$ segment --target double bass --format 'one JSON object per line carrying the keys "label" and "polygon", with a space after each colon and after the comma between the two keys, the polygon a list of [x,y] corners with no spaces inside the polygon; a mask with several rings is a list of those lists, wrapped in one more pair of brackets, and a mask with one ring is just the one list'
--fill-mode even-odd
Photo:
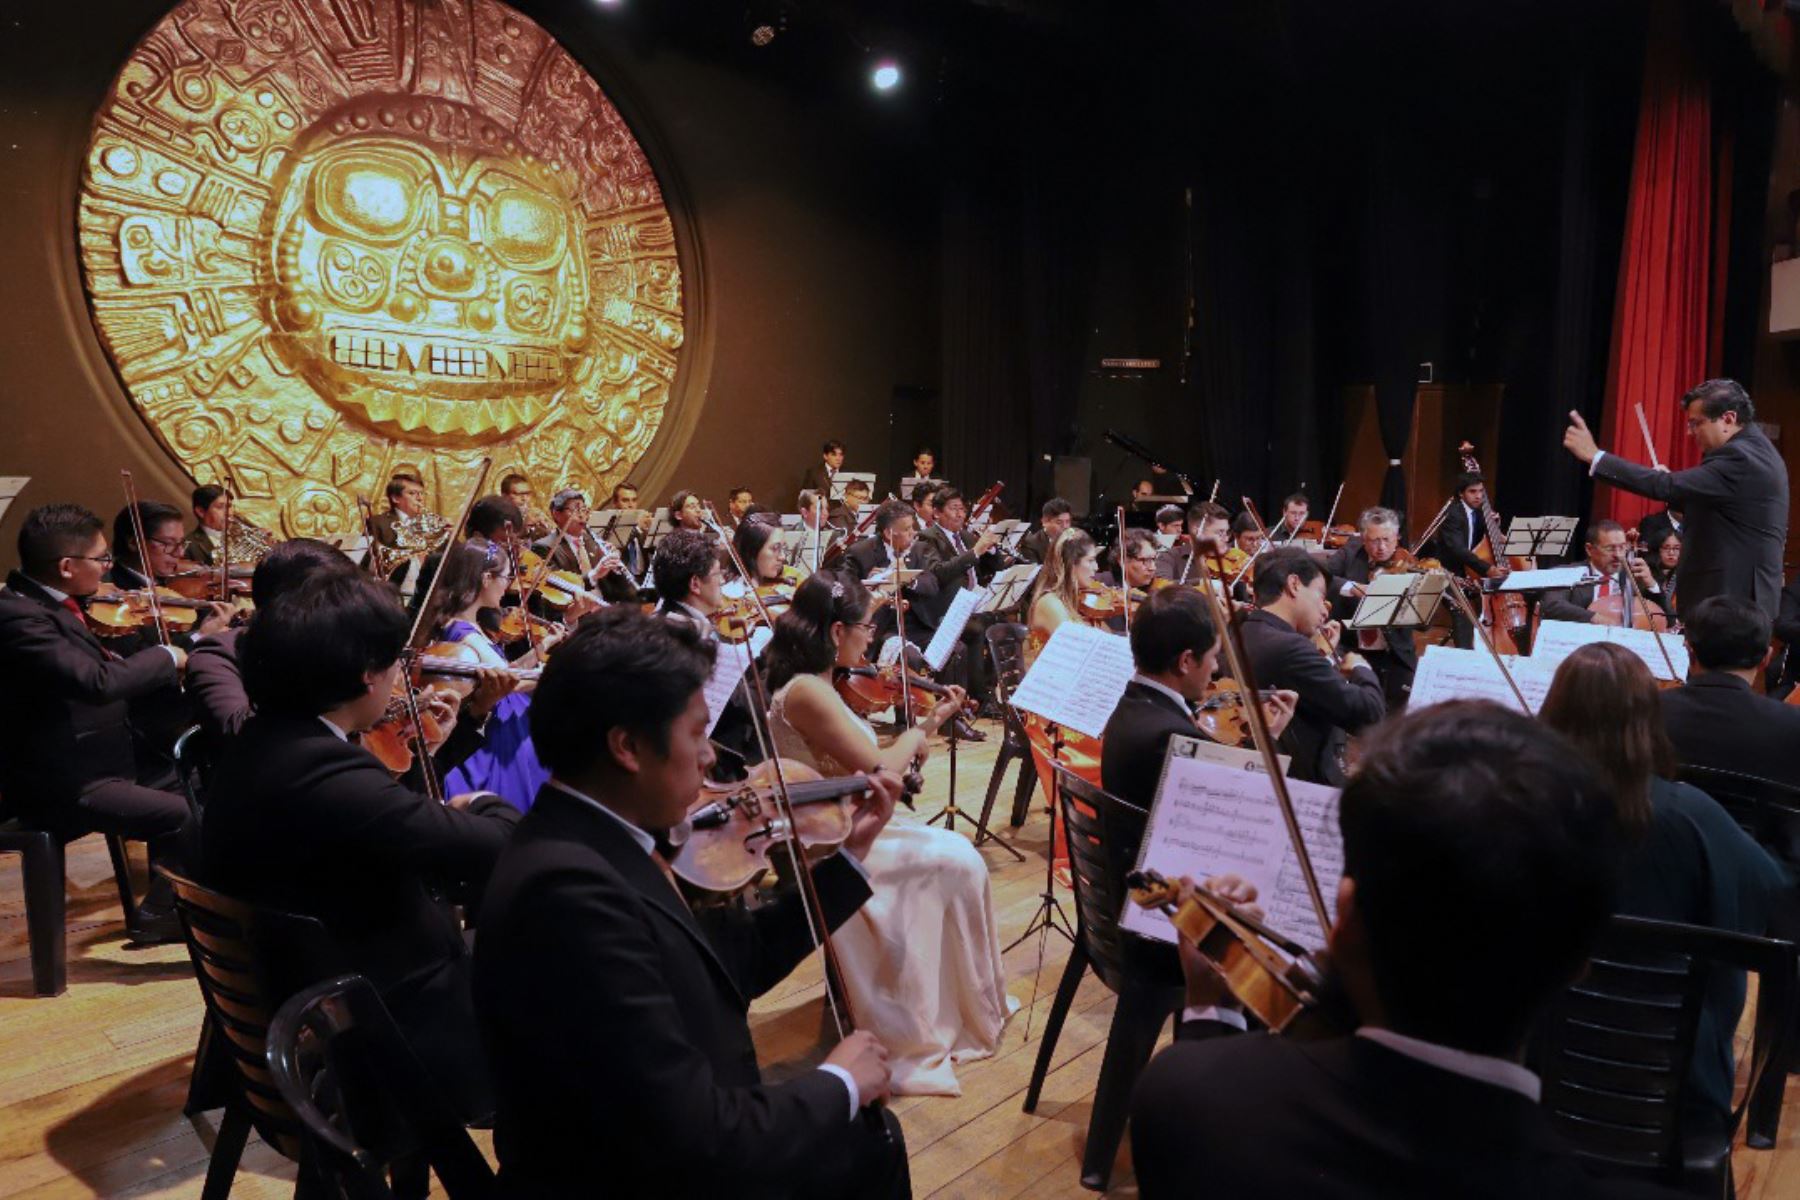
{"label": "double bass", "polygon": [[[1528,604],[1522,594],[1484,590],[1480,612],[1493,632],[1496,646],[1500,653],[1519,654],[1524,641],[1529,619]],[[1475,555],[1491,569],[1498,564],[1505,540],[1500,521],[1484,488],[1481,512],[1486,534],[1485,541],[1474,550]],[[1464,472],[1477,475],[1483,474],[1472,444],[1466,440],[1458,446]],[[1502,563],[1508,570],[1529,570],[1535,567],[1534,559],[1516,556]],[[1469,568],[1471,579],[1480,580],[1487,577]]]}

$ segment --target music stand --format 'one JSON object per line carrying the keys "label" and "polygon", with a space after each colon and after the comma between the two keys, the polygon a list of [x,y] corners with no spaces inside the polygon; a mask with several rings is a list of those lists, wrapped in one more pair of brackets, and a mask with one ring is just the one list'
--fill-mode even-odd
{"label": "music stand", "polygon": [[1578,525],[1577,517],[1548,517],[1522,518],[1514,519],[1507,533],[1503,553],[1504,557],[1539,557],[1562,558],[1566,556]]}
{"label": "music stand", "polygon": [[986,593],[976,607],[976,613],[996,613],[1008,611],[1022,604],[1024,599],[1041,568],[1039,564],[1028,563],[1008,567],[993,578],[985,589]]}
{"label": "music stand", "polygon": [[643,536],[643,544],[647,555],[653,554],[663,538],[675,528],[668,507],[659,507],[655,511],[649,532]]}
{"label": "music stand", "polygon": [[1370,582],[1349,623],[1352,629],[1380,629],[1429,625],[1443,599],[1443,593],[1450,584],[1449,576],[1440,570],[1412,573],[1396,573],[1380,576]]}
{"label": "music stand", "polygon": [[[1039,905],[1026,929],[1003,949],[1003,954],[1015,948],[1037,932],[1055,930],[1074,943],[1077,939],[1072,925],[1063,909],[1055,891],[1055,866],[1054,843],[1060,788],[1053,768],[1048,799],[1049,825],[1045,850],[1045,882]],[[1051,740],[1053,764],[1060,765],[1064,745],[1061,725],[1050,721],[1045,728]]]}
{"label": "music stand", "polygon": [[607,509],[591,515],[588,520],[587,527],[603,545],[610,541],[616,551],[623,554],[636,530],[643,509]]}

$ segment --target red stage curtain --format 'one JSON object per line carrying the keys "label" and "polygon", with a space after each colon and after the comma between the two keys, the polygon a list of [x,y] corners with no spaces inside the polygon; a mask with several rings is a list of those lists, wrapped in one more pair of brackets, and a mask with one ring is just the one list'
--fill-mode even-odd
{"label": "red stage curtain", "polygon": [[[1709,375],[1710,305],[1724,295],[1724,256],[1718,255],[1718,277],[1714,279],[1713,172],[1710,89],[1702,63],[1696,62],[1679,0],[1656,0],[1650,23],[1621,265],[1601,445],[1640,463],[1650,460],[1634,407],[1642,403],[1660,459],[1672,468],[1691,465],[1699,458],[1678,405],[1680,395]],[[1594,511],[1633,526],[1658,504],[1603,485],[1596,489]]]}

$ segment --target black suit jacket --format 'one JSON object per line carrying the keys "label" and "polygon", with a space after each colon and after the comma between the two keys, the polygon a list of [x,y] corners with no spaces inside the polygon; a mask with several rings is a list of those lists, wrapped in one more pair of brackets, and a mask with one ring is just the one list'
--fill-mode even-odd
{"label": "black suit jacket", "polygon": [[1477,511],[1474,523],[1474,535],[1471,540],[1468,512],[1459,498],[1453,500],[1446,518],[1433,539],[1434,556],[1453,570],[1473,570],[1480,574],[1488,568],[1475,551],[1487,540],[1485,524]]}
{"label": "black suit jacket", "polygon": [[[1545,592],[1538,603],[1541,618],[1592,624],[1595,615],[1587,607],[1593,602],[1598,584],[1589,582],[1566,589]],[[1633,592],[1666,609],[1665,598],[1660,591],[1645,590],[1633,580],[1628,579],[1627,572],[1622,569],[1614,579],[1614,591],[1624,596],[1628,582]]]}
{"label": "black suit jacket", "polygon": [[1774,619],[1783,585],[1782,557],[1786,539],[1789,496],[1788,474],[1781,456],[1758,425],[1751,424],[1719,448],[1707,452],[1697,466],[1672,473],[1641,466],[1608,452],[1593,469],[1596,478],[1665,503],[1679,501],[1686,517],[1681,560],[1677,570],[1676,595],[1684,605],[1692,606],[1713,595],[1729,594],[1754,602]]}
{"label": "black suit jacket", "polygon": [[[795,893],[753,911],[719,908],[698,917],[620,821],[558,788],[544,788],[495,870],[487,895],[475,966],[476,1004],[499,1098],[495,1142],[503,1197],[596,1195],[690,1197],[781,1195],[784,1183],[804,1178],[850,1130],[848,1096],[840,1079],[809,1070],[780,1085],[763,1084],[746,1019],[749,1001],[784,979],[812,947]],[[818,865],[815,878],[830,923],[840,924],[870,896],[868,885],[851,865],[835,856]]]}
{"label": "black suit jacket", "polygon": [[[930,631],[937,623],[935,618],[920,616],[921,610],[929,607],[939,591],[937,579],[928,571],[926,553],[921,541],[916,540],[903,557],[904,567],[924,572],[903,588],[903,594],[913,603],[907,614],[908,640],[922,644],[929,640]],[[858,579],[866,579],[889,564],[889,549],[878,535],[870,535],[850,544],[844,555],[845,564],[857,572]],[[897,623],[893,605],[885,605],[875,616],[877,642],[872,649],[878,654],[880,643],[895,631]]]}
{"label": "black suit jacket", "polygon": [[797,490],[812,490],[829,501],[831,488],[831,472],[821,460],[807,468],[802,476]]}
{"label": "black suit jacket", "polygon": [[[1344,547],[1330,552],[1321,559],[1321,564],[1331,577],[1329,589],[1332,598],[1333,616],[1345,624],[1343,646],[1354,646],[1356,633],[1347,626],[1359,606],[1359,600],[1341,594],[1341,583],[1349,582],[1367,586],[1371,579],[1372,564],[1360,538],[1355,538]],[[1414,635],[1415,627],[1391,628],[1382,631],[1387,651],[1399,665],[1409,672],[1417,669],[1417,653]]]}
{"label": "black suit jacket", "polygon": [[213,543],[205,528],[197,525],[194,529],[190,530],[183,542],[183,555],[188,561],[205,566],[211,566],[215,563]]}
{"label": "black suit jacket", "polygon": [[[975,539],[965,533],[957,537],[964,549],[959,551],[950,534],[939,526],[934,525],[920,534],[917,543],[923,561],[936,586],[935,594],[915,605],[914,610],[923,626],[936,630],[960,589],[978,586],[983,561],[970,551]],[[977,583],[972,585],[969,578],[972,571],[976,574]]]}
{"label": "black suit jacket", "polygon": [[245,690],[237,655],[237,645],[240,629],[234,628],[202,640],[190,653],[186,675],[186,690],[196,718],[209,739],[217,742],[239,732],[252,713],[252,706]]}
{"label": "black suit jacket", "polygon": [[[533,549],[542,556],[548,556],[551,569],[566,571],[581,575],[579,557],[561,532],[557,531],[533,545]],[[629,603],[638,600],[638,586],[626,571],[616,569],[588,588],[610,603]],[[585,529],[580,534],[590,570],[600,562],[606,553],[591,532]]]}
{"label": "black suit jacket", "polygon": [[1051,539],[1045,529],[1040,524],[1023,535],[1018,543],[1017,552],[1022,561],[1041,564],[1045,562],[1051,545]]}
{"label": "black suit jacket", "polygon": [[1155,794],[1170,736],[1176,735],[1195,736],[1196,728],[1192,715],[1173,698],[1135,681],[1129,683],[1105,728],[1102,741],[1101,780],[1104,791],[1147,811]]}
{"label": "black suit jacket", "polygon": [[1311,642],[1284,621],[1260,609],[1247,615],[1242,625],[1244,643],[1258,688],[1294,690],[1299,698],[1295,716],[1278,741],[1279,748],[1293,757],[1289,773],[1292,778],[1342,787],[1345,780],[1344,755],[1349,735],[1381,720],[1386,712],[1382,684],[1371,669],[1360,666],[1347,677]]}
{"label": "black suit jacket", "polygon": [[79,828],[71,803],[84,790],[101,779],[135,779],[139,769],[128,719],[130,701],[176,685],[178,676],[173,657],[159,647],[144,647],[124,659],[109,651],[81,620],[20,572],[13,572],[0,592],[0,677],[7,685],[0,689],[0,790],[9,809],[33,823],[74,832]]}
{"label": "black suit jacket", "polygon": [[1800,786],[1800,709],[1754,693],[1743,679],[1723,672],[1703,672],[1692,676],[1685,686],[1662,691],[1661,704],[1665,726],[1682,765],[1716,768]]}
{"label": "black suit jacket", "polygon": [[1136,1087],[1131,1128],[1134,1165],[1144,1200],[1213,1196],[1245,1200],[1375,1200],[1538,1200],[1667,1195],[1653,1186],[1599,1181],[1588,1175],[1552,1127],[1546,1111],[1527,1096],[1416,1061],[1363,1037],[1307,1042],[1272,1035],[1196,1036],[1208,1023],[1183,1024],[1176,1042],[1152,1059]]}

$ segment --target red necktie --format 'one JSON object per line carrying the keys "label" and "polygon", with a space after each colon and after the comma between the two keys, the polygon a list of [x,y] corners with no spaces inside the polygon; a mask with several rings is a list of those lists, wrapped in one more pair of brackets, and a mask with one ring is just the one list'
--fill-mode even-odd
{"label": "red necktie", "polygon": [[79,620],[83,619],[84,615],[81,607],[75,598],[66,595],[61,602],[62,606],[69,610]]}

